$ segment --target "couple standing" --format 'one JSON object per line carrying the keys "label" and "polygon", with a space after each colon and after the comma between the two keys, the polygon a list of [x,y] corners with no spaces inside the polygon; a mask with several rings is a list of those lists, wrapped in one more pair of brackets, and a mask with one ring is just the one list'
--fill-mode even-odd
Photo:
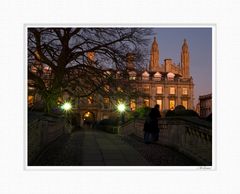
{"label": "couple standing", "polygon": [[158,119],[158,118],[162,118],[161,117],[159,109],[159,105],[157,103],[151,110],[145,121],[144,126],[144,142],[146,143],[150,143],[156,141],[158,141],[159,137]]}

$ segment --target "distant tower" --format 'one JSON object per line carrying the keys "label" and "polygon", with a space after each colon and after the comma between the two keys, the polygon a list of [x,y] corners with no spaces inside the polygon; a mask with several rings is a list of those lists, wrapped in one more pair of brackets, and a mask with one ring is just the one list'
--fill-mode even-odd
{"label": "distant tower", "polygon": [[149,67],[149,71],[158,71],[159,69],[159,62],[160,58],[158,44],[155,36],[154,38],[154,42],[153,40],[151,51],[150,62]]}
{"label": "distant tower", "polygon": [[182,46],[181,57],[181,65],[183,78],[188,78],[190,77],[189,72],[189,54],[188,45],[186,39],[184,39],[184,42]]}

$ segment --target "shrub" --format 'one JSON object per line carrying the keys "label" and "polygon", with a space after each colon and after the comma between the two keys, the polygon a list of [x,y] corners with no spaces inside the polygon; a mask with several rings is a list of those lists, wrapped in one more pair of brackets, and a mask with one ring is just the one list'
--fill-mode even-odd
{"label": "shrub", "polygon": [[139,107],[141,108],[137,108],[133,114],[134,118],[146,118],[146,117],[150,112],[151,108],[149,107]]}
{"label": "shrub", "polygon": [[118,120],[116,119],[104,119],[100,121],[96,124],[96,128],[103,130],[107,132],[113,133],[117,133],[117,130],[114,129],[118,126]]}

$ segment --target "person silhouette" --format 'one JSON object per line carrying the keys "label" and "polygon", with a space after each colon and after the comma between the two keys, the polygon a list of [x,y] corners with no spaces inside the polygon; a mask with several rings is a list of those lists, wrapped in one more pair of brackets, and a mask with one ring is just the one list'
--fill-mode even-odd
{"label": "person silhouette", "polygon": [[159,109],[160,107],[157,103],[151,110],[145,121],[144,126],[144,142],[146,143],[150,143],[154,141],[158,141],[159,137],[158,119],[162,117],[161,116]]}

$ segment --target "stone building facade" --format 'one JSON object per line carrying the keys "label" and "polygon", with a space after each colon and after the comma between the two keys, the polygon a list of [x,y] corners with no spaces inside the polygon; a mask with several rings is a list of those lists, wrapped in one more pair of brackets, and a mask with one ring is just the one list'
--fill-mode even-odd
{"label": "stone building facade", "polygon": [[[142,71],[135,70],[134,62],[129,62],[127,65],[129,75],[128,80],[129,84],[133,85],[140,91],[146,94],[145,97],[141,96],[132,99],[128,99],[126,103],[128,106],[130,111],[134,111],[137,108],[145,106],[148,107],[152,107],[156,104],[160,104],[160,110],[161,112],[174,109],[178,105],[183,105],[187,109],[194,109],[194,86],[193,79],[190,74],[190,60],[188,44],[186,40],[184,40],[181,51],[181,63],[177,65],[173,63],[172,59],[165,59],[164,64],[160,64],[160,55],[158,43],[156,38],[154,38],[151,49],[151,53],[148,68]],[[105,96],[94,95],[89,97],[80,99],[81,100],[77,101],[81,120],[81,123],[88,119],[93,118],[95,120],[99,120],[108,118],[116,114],[116,107],[114,103],[110,103],[109,97]]]}
{"label": "stone building facade", "polygon": [[[160,111],[162,112],[170,109],[174,109],[177,105],[182,105],[187,109],[194,109],[194,86],[193,79],[190,74],[190,55],[187,41],[184,40],[181,50],[181,63],[177,65],[170,59],[165,59],[163,64],[160,64],[160,52],[156,37],[155,37],[153,41],[150,53],[150,60],[146,69],[141,71],[136,69],[133,60],[128,60],[127,67],[128,76],[125,80],[139,91],[146,95],[136,97],[124,100],[130,111],[134,111],[138,108],[143,106],[152,107],[156,104],[160,104]],[[85,122],[92,122],[112,117],[114,114],[117,115],[116,110],[116,103],[112,102],[108,96],[102,96],[98,94],[92,94],[92,95],[84,98],[74,99],[72,100],[73,104],[73,110],[79,124],[83,124]],[[28,95],[29,104],[33,102],[34,97],[36,100],[36,96],[31,95],[31,88],[29,88],[29,97]],[[71,97],[66,93],[61,97],[65,100]],[[90,53],[89,59],[94,60],[94,53]],[[115,70],[110,70],[117,75],[121,72],[116,72]]]}
{"label": "stone building facade", "polygon": [[200,117],[203,117],[204,118],[209,116],[212,112],[212,94],[209,94],[205,95],[199,96]]}

